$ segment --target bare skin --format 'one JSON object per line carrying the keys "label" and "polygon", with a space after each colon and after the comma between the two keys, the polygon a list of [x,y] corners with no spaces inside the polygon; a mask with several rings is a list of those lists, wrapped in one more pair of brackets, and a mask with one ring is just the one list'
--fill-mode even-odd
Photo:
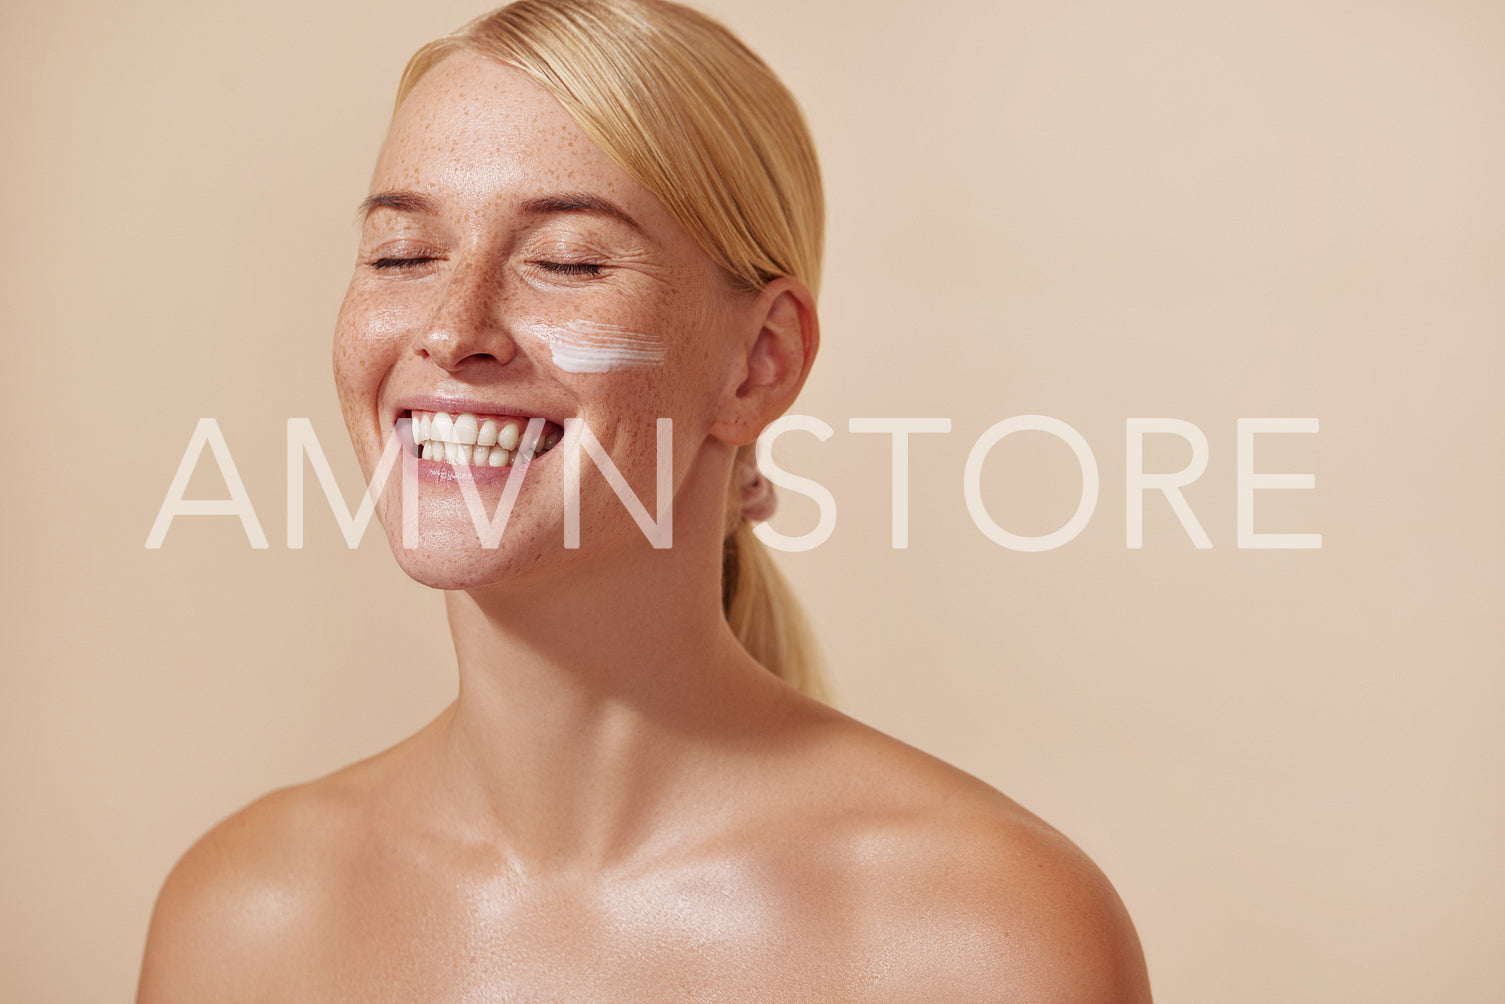
{"label": "bare skin", "polygon": [[[458,700],[415,737],[321,780],[270,794],[216,827],[187,853],[164,885],[152,922],[137,1002],[782,1000],[1147,1002],[1145,964],[1130,920],[1105,877],[1063,836],[982,782],[798,694],[751,659],[728,630],[719,608],[720,547],[734,452],[795,400],[819,345],[812,296],[797,279],[779,279],[758,293],[737,292],[663,207],[593,144],[553,99],[510,68],[464,53],[431,70],[399,111],[373,177],[373,193],[418,193],[424,200],[374,208],[336,332],[336,376],[351,437],[369,477],[404,405],[419,396],[483,404],[495,414],[584,420],[640,499],[655,498],[655,418],[673,417],[673,547],[654,549],[600,478],[583,479],[579,549],[561,547],[565,442],[530,466],[499,547],[480,547],[459,489],[433,477],[420,486],[418,546],[402,546],[403,501],[394,477],[378,508],[401,565],[417,579],[444,590],[461,674]],[[524,330],[533,318],[609,323],[662,340],[664,363],[609,372],[572,373]],[[599,195],[632,219],[576,208],[538,212],[538,198],[562,193]],[[488,514],[501,489],[480,485]]]}

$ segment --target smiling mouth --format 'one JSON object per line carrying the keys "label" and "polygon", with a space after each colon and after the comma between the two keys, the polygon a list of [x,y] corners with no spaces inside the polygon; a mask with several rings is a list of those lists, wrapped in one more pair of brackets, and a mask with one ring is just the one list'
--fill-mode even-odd
{"label": "smiling mouth", "polygon": [[[404,414],[411,418],[415,454],[422,459],[476,467],[506,467],[516,461],[531,461],[552,449],[562,439],[563,429],[559,424],[547,420],[469,413],[413,411]],[[529,427],[533,422],[542,423],[536,433],[537,443],[530,441]]]}

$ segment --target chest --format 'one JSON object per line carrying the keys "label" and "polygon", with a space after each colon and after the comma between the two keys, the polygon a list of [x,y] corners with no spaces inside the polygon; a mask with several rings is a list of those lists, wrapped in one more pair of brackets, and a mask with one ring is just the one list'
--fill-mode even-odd
{"label": "chest", "polygon": [[313,930],[299,963],[287,969],[284,1000],[346,1001],[373,1004],[388,1001],[478,1002],[547,1001],[760,1001],[867,998],[893,966],[887,939],[853,914],[834,889],[803,887],[757,869],[728,866],[690,868],[638,881],[603,883],[526,881],[510,875],[437,873],[392,869],[355,879]]}

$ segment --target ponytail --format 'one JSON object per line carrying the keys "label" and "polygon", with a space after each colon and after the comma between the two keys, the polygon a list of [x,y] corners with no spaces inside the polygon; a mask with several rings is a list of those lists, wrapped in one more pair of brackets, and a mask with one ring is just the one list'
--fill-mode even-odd
{"label": "ponytail", "polygon": [[797,599],[763,543],[754,534],[752,521],[739,517],[734,530],[725,538],[723,550],[723,607],[730,627],[743,647],[759,662],[796,689],[817,700],[828,700],[814,640]]}

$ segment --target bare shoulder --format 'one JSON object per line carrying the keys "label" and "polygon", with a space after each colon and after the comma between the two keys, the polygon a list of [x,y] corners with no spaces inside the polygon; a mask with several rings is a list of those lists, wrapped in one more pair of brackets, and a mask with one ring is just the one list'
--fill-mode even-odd
{"label": "bare shoulder", "polygon": [[979,806],[913,832],[914,848],[937,862],[928,872],[933,882],[917,899],[922,915],[961,935],[952,944],[968,945],[971,951],[951,954],[946,967],[927,971],[950,1000],[1000,1000],[1084,1004],[1150,1001],[1149,983],[1140,942],[1124,904],[1103,872],[1072,841],[1031,815]]}
{"label": "bare shoulder", "polygon": [[362,813],[348,775],[343,773],[269,793],[222,821],[205,834],[178,861],[160,890],[151,920],[138,991],[138,1004],[279,999],[276,976],[296,968],[325,905],[329,883]]}
{"label": "bare shoulder", "polygon": [[832,858],[853,863],[841,871],[849,902],[859,904],[857,920],[870,926],[869,940],[882,941],[883,955],[895,961],[886,973],[873,975],[875,988],[898,991],[908,1000],[1053,1002],[1135,1004],[1152,999],[1141,945],[1127,910],[1105,874],[1067,837],[982,781],[885,735],[853,735],[845,745],[845,825],[824,827],[836,840],[825,848]]}

